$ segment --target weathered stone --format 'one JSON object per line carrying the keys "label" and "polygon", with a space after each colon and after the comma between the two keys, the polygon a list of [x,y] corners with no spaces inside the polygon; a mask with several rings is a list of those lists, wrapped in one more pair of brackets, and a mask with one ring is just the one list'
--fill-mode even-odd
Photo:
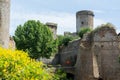
{"label": "weathered stone", "polygon": [[94,13],[91,11],[87,10],[83,10],[76,13],[76,32],[78,33],[79,32],[81,28],[88,27],[92,29],[93,29],[93,25],[94,19],[93,21]]}
{"label": "weathered stone", "polygon": [[[63,47],[59,49],[59,60],[58,60],[62,67],[74,67],[74,70],[70,69],[64,70],[68,73],[70,73],[70,72],[75,75],[75,80],[119,80],[120,78],[120,65],[119,61],[120,49],[120,37],[118,36],[117,35],[115,29],[111,27],[105,26],[104,27],[100,27],[99,29],[92,32],[88,34],[84,35],[84,37],[80,40],[74,41],[68,44],[68,46],[63,46]],[[66,64],[68,63],[72,63],[73,64]],[[72,62],[72,60],[76,60],[74,61]],[[67,62],[68,61],[70,62]]]}
{"label": "weathered stone", "polygon": [[9,30],[10,24],[9,26],[10,22],[10,0],[0,0],[0,46],[1,44],[4,48],[8,48],[9,42]]}
{"label": "weathered stone", "polygon": [[46,24],[50,29],[53,35],[53,38],[56,39],[57,37],[57,24],[55,23],[47,22]]}

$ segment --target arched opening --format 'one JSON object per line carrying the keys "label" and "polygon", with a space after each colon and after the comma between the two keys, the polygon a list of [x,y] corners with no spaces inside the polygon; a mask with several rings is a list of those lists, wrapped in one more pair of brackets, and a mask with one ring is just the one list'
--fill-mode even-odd
{"label": "arched opening", "polygon": [[104,80],[101,78],[97,79],[100,80]]}
{"label": "arched opening", "polygon": [[70,80],[74,80],[74,75],[70,73],[67,73],[67,79]]}

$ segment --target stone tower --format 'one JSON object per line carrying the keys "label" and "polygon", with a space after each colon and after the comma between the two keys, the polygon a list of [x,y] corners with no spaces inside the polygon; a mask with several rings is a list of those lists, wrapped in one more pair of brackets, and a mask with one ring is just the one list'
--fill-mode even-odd
{"label": "stone tower", "polygon": [[57,24],[55,23],[47,22],[46,24],[50,29],[53,34],[53,38],[56,39],[57,37]]}
{"label": "stone tower", "polygon": [[78,33],[79,32],[81,28],[86,27],[90,27],[92,30],[93,26],[93,23],[94,19],[93,21],[94,13],[92,11],[86,10],[81,10],[83,11],[78,11],[76,14],[76,32]]}
{"label": "stone tower", "polygon": [[9,40],[9,33],[10,19],[10,0],[0,0],[0,46],[5,47],[3,48],[8,48]]}

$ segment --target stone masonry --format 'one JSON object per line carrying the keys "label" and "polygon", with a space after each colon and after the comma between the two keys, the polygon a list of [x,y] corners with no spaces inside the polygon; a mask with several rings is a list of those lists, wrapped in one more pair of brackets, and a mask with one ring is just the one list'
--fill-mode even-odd
{"label": "stone masonry", "polygon": [[92,29],[93,29],[94,18],[92,17],[94,17],[94,13],[92,11],[88,10],[81,10],[83,11],[78,11],[76,14],[76,32],[78,33],[79,32],[81,28],[88,27]]}
{"label": "stone masonry", "polygon": [[0,45],[4,47],[4,48],[8,48],[9,40],[9,30],[10,24],[9,26],[10,22],[10,0],[0,0]]}
{"label": "stone masonry", "polygon": [[50,29],[53,35],[53,38],[56,39],[57,37],[57,24],[55,23],[47,22],[46,24]]}
{"label": "stone masonry", "polygon": [[[119,80],[120,78],[120,65],[119,61],[120,49],[120,38],[117,34],[114,28],[106,25],[104,26],[103,26],[97,30],[95,30],[92,32],[88,34],[84,35],[84,37],[82,39],[75,41],[69,43],[68,46],[64,47],[61,48],[59,52],[60,58],[58,58],[59,60],[59,64],[64,67],[65,66],[73,67],[75,69],[73,70],[71,69],[65,70],[67,73],[70,73],[74,75],[75,76],[75,80],[100,80],[98,79],[107,80]],[[69,64],[66,62],[69,61]],[[71,61],[74,60],[73,62]],[[71,71],[72,70],[72,73]]]}
{"label": "stone masonry", "polygon": [[65,70],[67,73],[71,73],[74,74],[74,67],[76,63],[77,57],[78,52],[79,54],[79,49],[80,39],[76,40],[72,42],[71,42],[66,46],[61,46],[59,49],[58,54],[55,55],[57,56],[53,59],[52,64],[56,65],[59,64],[63,66],[61,67],[66,67]]}

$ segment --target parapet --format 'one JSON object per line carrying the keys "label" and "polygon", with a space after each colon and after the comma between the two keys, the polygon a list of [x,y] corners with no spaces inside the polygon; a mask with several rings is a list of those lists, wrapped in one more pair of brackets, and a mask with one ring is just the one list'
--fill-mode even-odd
{"label": "parapet", "polygon": [[79,11],[75,14],[78,15],[90,15],[94,16],[94,15],[93,11],[87,10],[81,10],[83,11]]}

